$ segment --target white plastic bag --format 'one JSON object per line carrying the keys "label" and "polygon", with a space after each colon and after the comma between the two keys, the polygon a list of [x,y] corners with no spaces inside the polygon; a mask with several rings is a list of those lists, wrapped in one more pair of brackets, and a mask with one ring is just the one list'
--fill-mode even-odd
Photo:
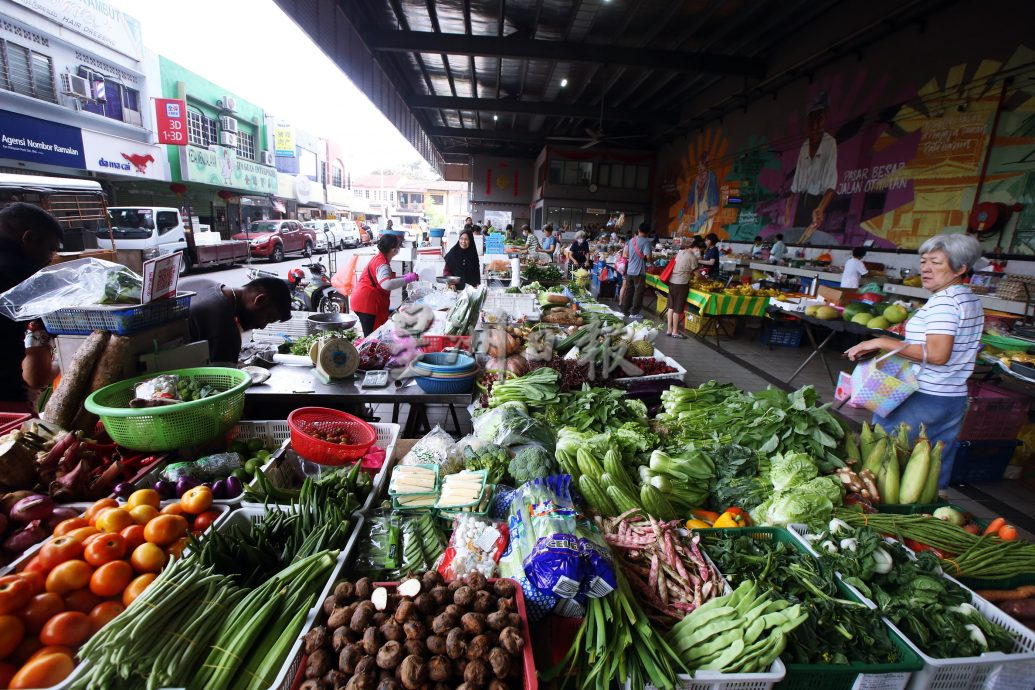
{"label": "white plastic bag", "polygon": [[[116,294],[121,297],[120,302],[134,298],[134,291],[125,289],[125,285],[133,282],[142,283],[142,279],[124,266],[94,258],[85,258],[46,267],[4,293],[0,297],[0,314],[17,322],[29,321],[69,306],[114,303]],[[115,290],[108,280],[119,273],[126,277],[122,288]],[[139,304],[140,294],[139,287],[135,293],[135,302]]]}

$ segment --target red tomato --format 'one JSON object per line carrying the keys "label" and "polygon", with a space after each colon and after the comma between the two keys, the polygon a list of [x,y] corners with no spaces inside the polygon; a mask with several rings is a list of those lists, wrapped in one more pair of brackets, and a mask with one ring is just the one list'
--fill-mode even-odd
{"label": "red tomato", "polygon": [[143,525],[132,525],[121,531],[120,534],[125,540],[125,553],[131,553],[138,546],[142,544],[146,541],[145,533]]}
{"label": "red tomato", "polygon": [[51,618],[44,626],[39,635],[40,642],[46,645],[56,645],[77,646],[88,638],[93,633],[93,627],[90,619],[87,614],[75,611],[66,611]]}
{"label": "red tomato", "polygon": [[8,656],[7,660],[19,666],[23,664],[38,650],[43,646],[35,636],[26,636],[18,646],[15,651]]}
{"label": "red tomato", "polygon": [[22,574],[31,572],[39,574],[45,578],[48,570],[41,565],[39,561],[38,555],[31,558],[20,570]]}
{"label": "red tomato", "polygon": [[125,606],[121,603],[116,601],[105,601],[95,607],[91,611],[89,615],[94,625],[95,630],[98,630],[109,622],[125,610]]}
{"label": "red tomato", "polygon": [[9,687],[13,690],[19,690],[27,688],[39,688],[50,687],[59,683],[69,676],[74,668],[74,661],[65,654],[55,653],[38,657],[25,664],[10,681]]}
{"label": "red tomato", "polygon": [[4,662],[0,662],[0,687],[7,688],[10,681],[18,670],[18,667],[11,663]]}
{"label": "red tomato", "polygon": [[46,591],[63,595],[87,586],[94,569],[89,564],[82,560],[71,560],[61,563],[51,570],[46,579]]}
{"label": "red tomato", "polygon": [[65,609],[64,601],[60,595],[53,593],[43,593],[33,597],[19,615],[25,624],[28,632],[33,635],[38,634],[48,620]]}
{"label": "red tomato", "polygon": [[65,604],[65,609],[71,611],[77,611],[83,613],[88,613],[98,604],[102,602],[101,598],[94,594],[87,587],[75,591],[68,594],[63,597]]}
{"label": "red tomato", "polygon": [[64,536],[71,532],[81,528],[90,526],[90,521],[83,517],[76,517],[67,519],[57,524],[53,532],[54,537]]}
{"label": "red tomato", "polygon": [[120,594],[134,577],[134,569],[128,562],[120,560],[114,560],[99,567],[93,574],[90,581],[90,591],[101,597],[112,597]]}
{"label": "red tomato", "polygon": [[194,519],[192,527],[192,531],[196,534],[200,534],[209,528],[214,521],[221,516],[220,511],[214,510],[207,510],[197,515]]}
{"label": "red tomato", "polygon": [[157,577],[153,572],[137,576],[124,590],[122,596],[122,602],[127,608]]}
{"label": "red tomato", "polygon": [[45,592],[45,574],[35,570],[31,571],[27,571],[18,572],[19,576],[29,582],[33,595],[39,594]]}
{"label": "red tomato", "polygon": [[9,575],[0,578],[0,615],[10,614],[20,610],[27,604],[33,595],[33,587],[30,581],[18,575]]}
{"label": "red tomato", "polygon": [[49,654],[63,654],[74,660],[75,652],[71,647],[60,645],[43,646],[28,658],[27,662]]}
{"label": "red tomato", "polygon": [[69,536],[62,536],[50,540],[41,547],[38,556],[41,566],[49,570],[66,561],[82,558],[84,547],[82,542]]}
{"label": "red tomato", "polygon": [[85,560],[91,565],[97,567],[122,558],[126,554],[125,537],[118,533],[107,533],[101,538],[94,539],[86,548],[84,552]]}
{"label": "red tomato", "polygon": [[20,619],[12,615],[4,615],[0,617],[0,659],[5,658],[15,651],[22,642],[25,632],[25,625]]}

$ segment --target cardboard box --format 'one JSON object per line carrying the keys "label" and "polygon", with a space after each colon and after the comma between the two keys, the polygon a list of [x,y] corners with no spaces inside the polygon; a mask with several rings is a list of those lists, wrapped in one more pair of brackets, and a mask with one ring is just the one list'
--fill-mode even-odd
{"label": "cardboard box", "polygon": [[857,291],[820,285],[817,290],[818,296],[830,303],[843,306],[850,302],[858,299],[860,295]]}
{"label": "cardboard box", "polygon": [[[182,319],[131,336],[128,355],[125,360],[122,378],[130,378],[144,372],[138,358],[142,355],[153,352],[166,346],[176,346],[190,342],[189,324],[187,319]],[[62,336],[57,336],[58,357],[62,371],[66,370],[79,346],[85,341],[87,336]]]}

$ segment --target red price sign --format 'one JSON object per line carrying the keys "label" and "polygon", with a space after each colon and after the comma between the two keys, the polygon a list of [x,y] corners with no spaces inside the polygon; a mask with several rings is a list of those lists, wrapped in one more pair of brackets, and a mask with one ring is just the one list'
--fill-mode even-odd
{"label": "red price sign", "polygon": [[156,98],[156,126],[159,143],[183,146],[187,146],[187,128],[186,107],[185,100]]}
{"label": "red price sign", "polygon": [[176,295],[179,273],[179,267],[182,256],[179,251],[144,262],[143,275],[142,303],[148,303],[159,299],[170,298]]}

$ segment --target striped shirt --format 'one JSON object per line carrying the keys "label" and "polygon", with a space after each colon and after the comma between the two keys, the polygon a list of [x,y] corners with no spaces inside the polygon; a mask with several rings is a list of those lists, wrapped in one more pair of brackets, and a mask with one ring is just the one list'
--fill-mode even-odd
{"label": "striped shirt", "polygon": [[923,369],[919,363],[915,365],[919,382],[919,392],[942,396],[967,396],[966,381],[973,372],[983,330],[984,316],[980,299],[965,285],[954,285],[933,295],[923,307],[916,312],[906,325],[906,341],[911,344],[926,344],[926,337],[933,334],[953,336],[951,356],[946,364],[938,365],[928,363]]}

